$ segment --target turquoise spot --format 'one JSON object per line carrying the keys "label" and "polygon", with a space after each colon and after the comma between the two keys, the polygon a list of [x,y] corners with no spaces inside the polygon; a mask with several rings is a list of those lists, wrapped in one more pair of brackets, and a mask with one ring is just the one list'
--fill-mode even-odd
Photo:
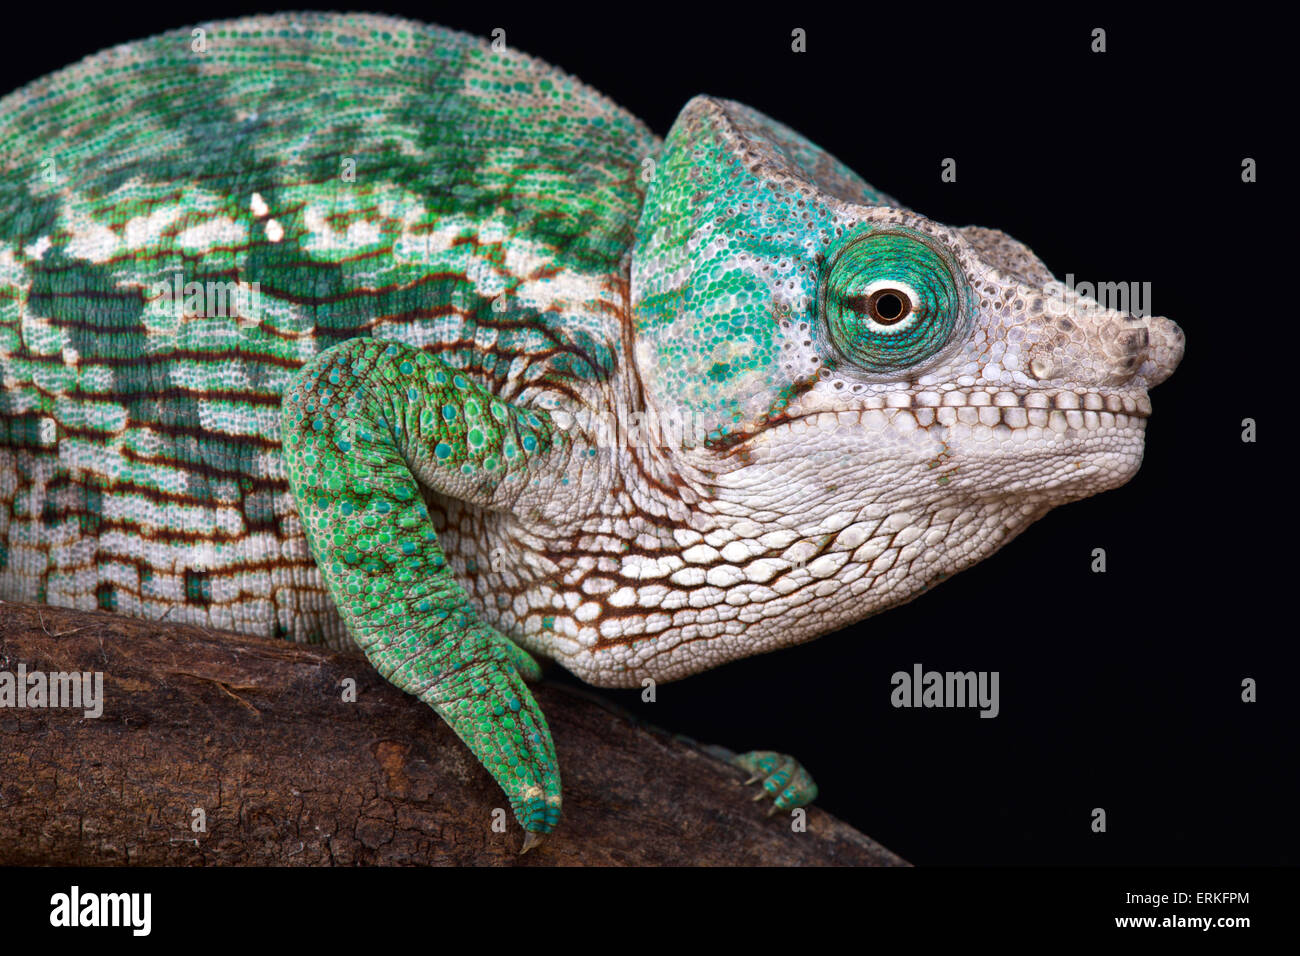
{"label": "turquoise spot", "polygon": [[457,418],[458,412],[457,408],[453,405],[443,405],[441,411],[441,413],[444,420],[449,422],[453,421]]}
{"label": "turquoise spot", "polygon": [[525,435],[522,439],[522,444],[525,451],[530,452],[534,451],[537,446],[537,441],[535,437],[531,435]]}
{"label": "turquoise spot", "polygon": [[451,446],[444,442],[439,442],[434,449],[435,455],[438,459],[442,460],[450,457],[452,451]]}
{"label": "turquoise spot", "polygon": [[399,367],[400,374],[408,375],[414,373],[414,366],[408,361],[403,361]]}

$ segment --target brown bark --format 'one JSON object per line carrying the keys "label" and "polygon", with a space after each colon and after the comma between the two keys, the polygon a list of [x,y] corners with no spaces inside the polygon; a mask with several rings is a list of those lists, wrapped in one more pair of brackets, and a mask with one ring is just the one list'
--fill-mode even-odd
{"label": "brown bark", "polygon": [[[87,719],[80,710],[0,707],[0,864],[308,864],[521,864],[525,865],[794,864],[900,865],[904,861],[828,813],[809,808],[806,832],[793,832],[789,816],[770,816],[741,784],[745,774],[698,749],[645,727],[581,695],[545,683],[534,689],[553,731],[565,786],[565,817],[546,845],[520,858],[521,832],[506,809],[507,833],[493,830],[493,809],[507,807],[501,790],[429,708],[385,683],[362,658],[316,648],[100,613],[0,603],[0,671],[103,672],[103,716]],[[206,833],[191,830],[195,807],[206,814]],[[356,681],[356,703],[343,702],[344,679]]]}

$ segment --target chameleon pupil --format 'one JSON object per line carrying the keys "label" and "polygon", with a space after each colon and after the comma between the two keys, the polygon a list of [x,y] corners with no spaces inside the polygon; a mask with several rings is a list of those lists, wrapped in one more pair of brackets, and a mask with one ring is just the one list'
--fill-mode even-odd
{"label": "chameleon pupil", "polygon": [[899,294],[891,290],[882,290],[873,296],[870,306],[870,312],[874,320],[881,324],[894,324],[904,318],[909,310],[905,307],[904,300]]}

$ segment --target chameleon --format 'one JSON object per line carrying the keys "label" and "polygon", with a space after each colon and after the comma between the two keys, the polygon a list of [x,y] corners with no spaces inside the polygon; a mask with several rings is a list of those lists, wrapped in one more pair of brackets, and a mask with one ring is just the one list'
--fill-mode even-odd
{"label": "chameleon", "polygon": [[[799,644],[908,600],[992,554],[1052,508],[1124,484],[1141,465],[1151,388],[1172,374],[1184,351],[1184,333],[1166,317],[1131,315],[1064,288],[1029,248],[994,228],[944,226],[902,205],[782,122],[735,101],[700,95],[687,102],[664,138],[581,81],[503,44],[389,16],[287,13],[200,25],[113,47],[0,99],[0,599],[106,610],[360,651],[387,680],[431,706],[495,778],[532,847],[560,822],[563,792],[552,737],[529,688],[547,657],[591,685],[621,688],[680,678],[739,658]],[[791,757],[760,750],[738,756],[781,810],[815,798],[813,778]]]}

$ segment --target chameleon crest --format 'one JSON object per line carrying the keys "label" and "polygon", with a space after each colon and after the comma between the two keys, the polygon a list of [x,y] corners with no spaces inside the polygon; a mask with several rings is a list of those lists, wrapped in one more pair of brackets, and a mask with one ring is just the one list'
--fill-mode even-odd
{"label": "chameleon crest", "polygon": [[[1165,318],[1129,316],[1063,290],[1028,248],[993,229],[945,227],[899,205],[794,131],[738,103],[700,96],[687,104],[663,142],[636,119],[567,75],[527,56],[439,28],[373,15],[287,14],[205,25],[108,50],[0,100],[4,151],[0,201],[0,598],[87,607],[361,649],[389,680],[433,706],[501,783],[531,841],[559,821],[561,784],[548,729],[526,685],[541,654],[600,686],[679,677],[743,656],[804,641],[898,603],[990,554],[1050,508],[1124,483],[1140,464],[1150,388],[1171,374],[1183,351],[1182,332]],[[809,801],[816,788],[798,764],[765,752],[740,756],[781,808]]]}

